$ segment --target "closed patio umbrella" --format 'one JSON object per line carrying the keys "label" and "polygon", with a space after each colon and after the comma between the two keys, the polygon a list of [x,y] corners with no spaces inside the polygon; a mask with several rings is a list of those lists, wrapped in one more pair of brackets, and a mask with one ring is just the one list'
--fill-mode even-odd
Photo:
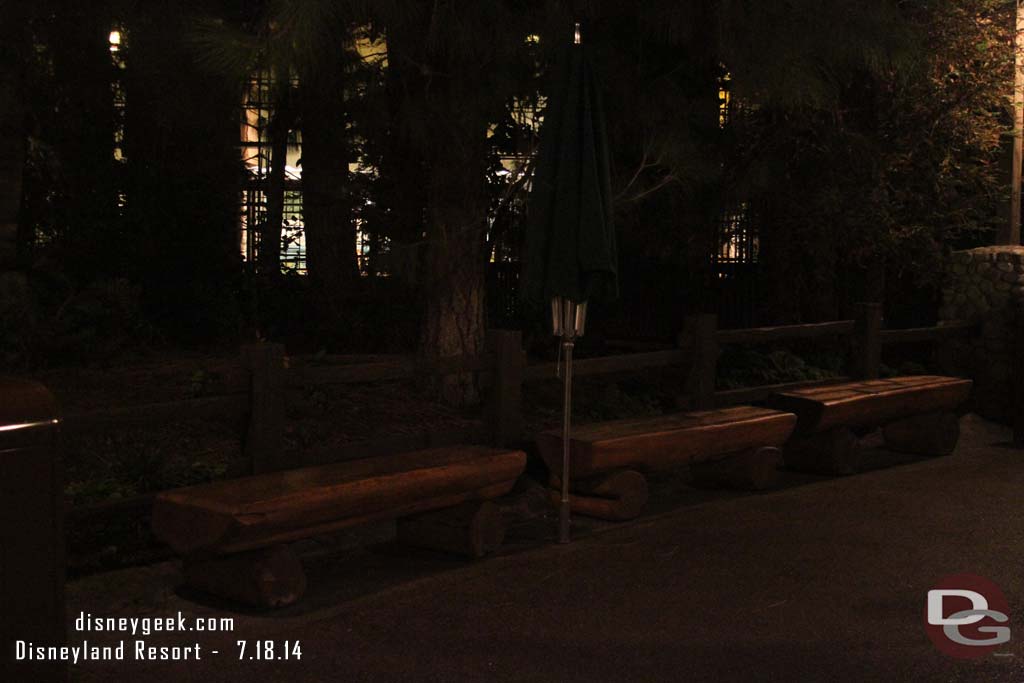
{"label": "closed patio umbrella", "polygon": [[571,421],[572,360],[575,340],[584,333],[587,304],[591,298],[614,299],[618,294],[616,240],[612,218],[609,161],[603,109],[592,67],[577,24],[575,38],[558,61],[548,89],[549,98],[540,135],[540,148],[532,184],[523,265],[523,296],[531,301],[550,301],[553,333],[560,338],[565,365],[563,376],[563,453],[561,479],[559,541],[569,542],[569,488],[570,472],[569,441]]}

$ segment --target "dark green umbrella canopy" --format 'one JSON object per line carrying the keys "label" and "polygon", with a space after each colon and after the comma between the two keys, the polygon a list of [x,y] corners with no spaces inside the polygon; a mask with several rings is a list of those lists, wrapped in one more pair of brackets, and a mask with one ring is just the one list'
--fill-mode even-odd
{"label": "dark green umbrella canopy", "polygon": [[540,135],[540,149],[531,189],[523,268],[523,299],[530,301],[546,301],[559,296],[579,302],[595,298],[609,300],[618,296],[616,239],[613,223],[608,150],[603,107],[585,45],[569,44],[557,64],[548,91],[549,98]]}

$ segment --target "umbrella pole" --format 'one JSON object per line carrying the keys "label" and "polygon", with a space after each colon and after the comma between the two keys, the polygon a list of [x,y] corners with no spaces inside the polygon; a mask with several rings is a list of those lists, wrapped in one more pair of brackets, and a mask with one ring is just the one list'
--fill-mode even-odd
{"label": "umbrella pole", "polygon": [[569,492],[570,470],[570,429],[571,423],[572,371],[574,342],[571,337],[565,336],[562,341],[562,345],[565,361],[563,408],[562,454],[561,493],[559,516],[559,542],[565,544],[570,542],[570,496]]}

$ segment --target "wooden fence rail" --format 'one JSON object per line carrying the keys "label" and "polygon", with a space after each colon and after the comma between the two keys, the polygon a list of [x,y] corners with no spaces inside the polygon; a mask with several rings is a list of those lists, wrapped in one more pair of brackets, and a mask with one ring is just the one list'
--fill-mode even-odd
{"label": "wooden fence rail", "polygon": [[[681,349],[635,353],[622,355],[575,360],[573,366],[573,376],[584,376],[624,372],[686,364],[689,354]],[[556,377],[556,363],[540,363],[528,366],[524,373],[524,380],[533,381]]]}
{"label": "wooden fence rail", "polygon": [[962,338],[975,328],[976,324],[963,321],[953,321],[938,327],[914,328],[887,330],[883,330],[879,332],[882,344],[909,343],[927,341],[941,341],[949,339]]}
{"label": "wooden fence rail", "polygon": [[[366,457],[468,440],[509,446],[523,441],[523,384],[555,377],[556,363],[527,364],[519,331],[489,330],[485,352],[479,356],[454,358],[427,364],[409,356],[372,356],[369,362],[355,362],[359,357],[287,358],[284,347],[276,344],[249,345],[241,350],[241,374],[231,373],[216,386],[222,394],[178,401],[66,415],[64,433],[70,436],[118,427],[193,418],[211,418],[244,421],[243,456],[252,473]],[[303,387],[404,380],[464,372],[477,372],[486,391],[485,424],[447,432],[416,432],[349,444],[340,452],[335,448],[312,449],[300,458],[285,457],[286,391]],[[765,400],[772,392],[793,387],[842,381],[846,378],[716,391],[718,360],[723,346],[837,338],[848,340],[855,377],[878,377],[882,345],[931,341],[946,345],[971,333],[975,325],[956,321],[938,327],[895,330],[883,330],[879,304],[860,304],[857,319],[822,323],[719,331],[715,315],[690,316],[673,349],[577,360],[573,370],[577,376],[617,373],[674,366],[686,367],[688,378],[684,393],[690,397],[692,406],[700,409]],[[126,505],[145,506],[150,499],[144,495]],[[89,510],[71,510],[72,518],[91,516]]]}
{"label": "wooden fence rail", "polygon": [[716,340],[720,345],[733,344],[759,344],[800,339],[812,339],[835,336],[849,336],[855,331],[855,320],[840,321],[801,325],[755,328],[748,329],[720,330],[716,332]]}
{"label": "wooden fence rail", "polygon": [[195,418],[222,419],[242,418],[250,413],[250,393],[203,397],[174,401],[66,414],[63,419],[63,429],[66,434],[80,435],[119,428],[144,426],[156,423],[163,423]]}

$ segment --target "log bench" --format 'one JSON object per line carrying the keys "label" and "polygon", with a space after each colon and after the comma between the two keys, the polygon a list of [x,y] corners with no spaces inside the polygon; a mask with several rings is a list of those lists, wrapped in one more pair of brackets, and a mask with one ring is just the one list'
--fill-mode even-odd
{"label": "log bench", "polygon": [[[689,464],[696,482],[759,490],[773,486],[777,480],[777,467],[781,459],[778,448],[788,439],[796,424],[796,415],[776,410],[749,406],[636,419],[617,420],[574,427],[570,439],[572,510],[577,513],[612,520],[631,519],[639,514],[647,500],[647,484],[643,473]],[[538,434],[537,443],[542,457],[553,474],[562,472],[562,437],[560,429]],[[554,477],[552,483],[557,489],[559,482]]]}
{"label": "log bench", "polygon": [[299,559],[286,543],[372,521],[398,519],[398,538],[409,543],[479,557],[500,545],[505,534],[502,518],[492,500],[509,492],[525,468],[526,456],[522,451],[501,450],[479,446],[453,446],[214,482],[160,493],[154,502],[152,524],[155,535],[182,556],[186,584],[202,591],[256,606],[282,606],[296,601],[304,592],[306,581]]}
{"label": "log bench", "polygon": [[785,464],[789,468],[824,474],[850,474],[859,471],[861,458],[858,435],[882,427],[886,447],[890,450],[918,455],[940,456],[952,453],[959,438],[959,424],[955,411],[970,395],[972,380],[940,376],[905,376],[797,389],[774,394],[767,402],[771,407],[795,413],[798,417],[795,436],[785,449]]}

